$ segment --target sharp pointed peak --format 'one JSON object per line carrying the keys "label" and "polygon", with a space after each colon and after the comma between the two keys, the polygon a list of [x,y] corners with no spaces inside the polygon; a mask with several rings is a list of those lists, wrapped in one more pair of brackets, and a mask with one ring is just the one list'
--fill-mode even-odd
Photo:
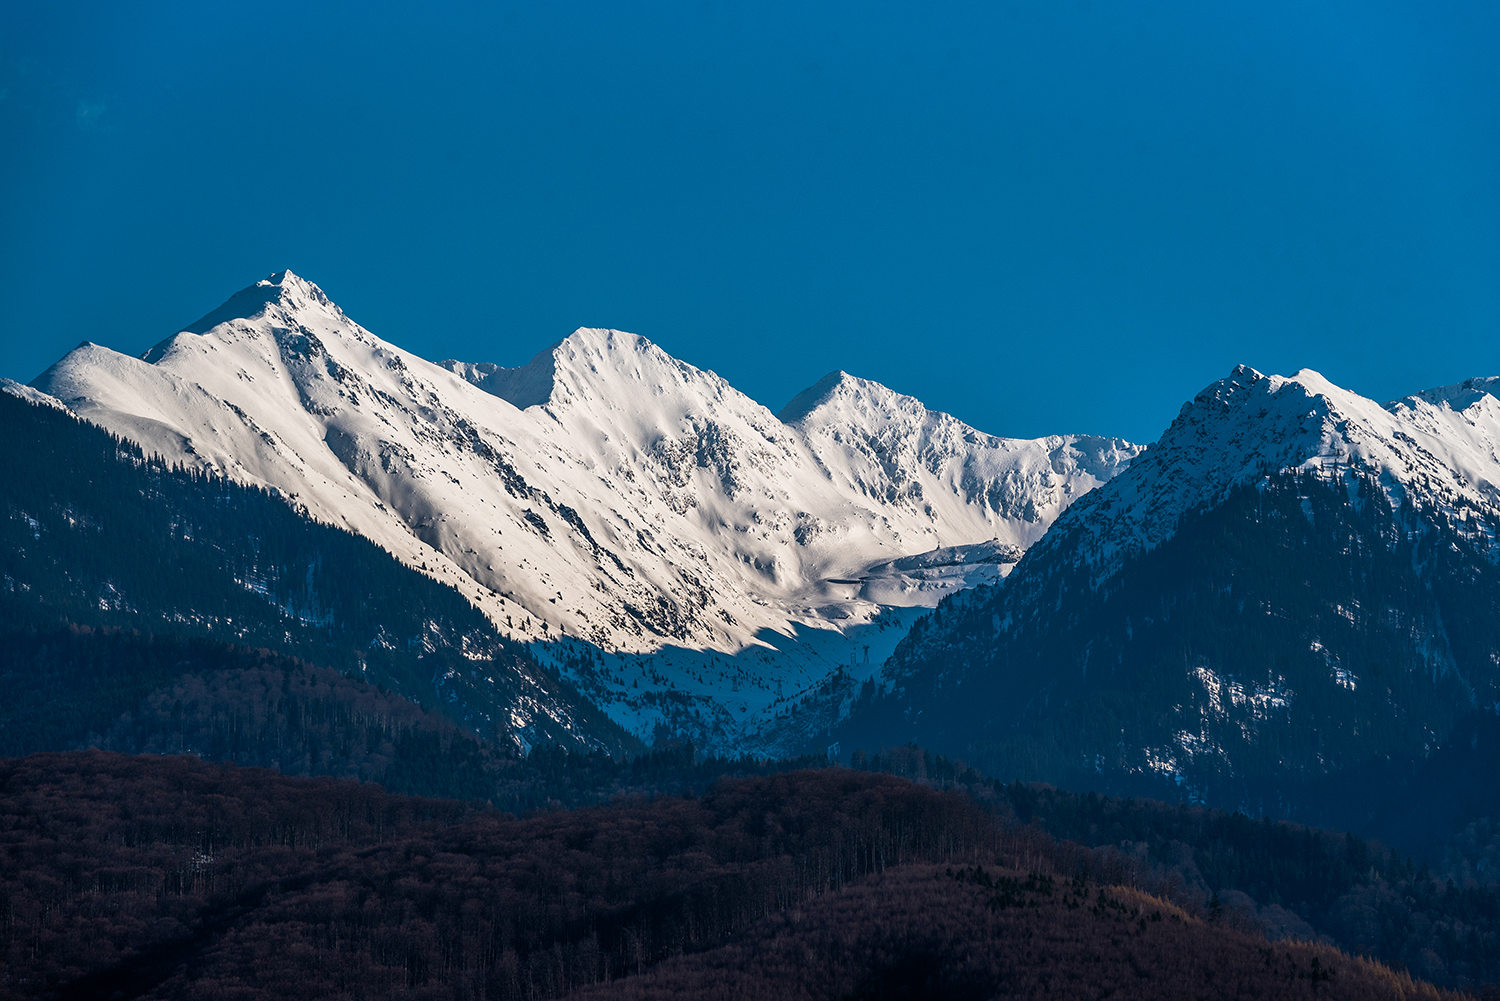
{"label": "sharp pointed peak", "polygon": [[267,288],[274,287],[278,289],[283,298],[293,295],[301,295],[309,297],[326,304],[329,300],[319,285],[287,269],[278,272],[274,272],[256,283],[252,288]]}
{"label": "sharp pointed peak", "polygon": [[1226,391],[1232,393],[1240,389],[1258,388],[1262,390],[1274,391],[1288,380],[1282,376],[1264,373],[1248,365],[1242,363],[1236,365],[1226,376],[1209,384],[1198,394],[1198,398],[1223,396]]}
{"label": "sharp pointed peak", "polygon": [[242,289],[214,310],[183,328],[183,332],[201,334],[222,323],[237,319],[248,319],[261,315],[269,306],[278,305],[291,311],[312,307],[337,310],[337,306],[330,300],[320,287],[288,270],[273,273],[253,284]]}
{"label": "sharp pointed peak", "polygon": [[915,398],[898,392],[878,382],[853,375],[843,370],[836,370],[823,377],[789,401],[776,416],[785,424],[794,424],[805,419],[816,410],[836,397],[862,400],[885,406],[896,404],[907,410],[913,407],[927,409]]}
{"label": "sharp pointed peak", "polygon": [[1349,392],[1333,383],[1316,370],[1304,367],[1289,376],[1264,373],[1248,365],[1238,364],[1223,378],[1208,385],[1183,407],[1187,408],[1210,402],[1226,404],[1233,400],[1243,402],[1258,394],[1276,394],[1293,385],[1309,396],[1346,396]]}

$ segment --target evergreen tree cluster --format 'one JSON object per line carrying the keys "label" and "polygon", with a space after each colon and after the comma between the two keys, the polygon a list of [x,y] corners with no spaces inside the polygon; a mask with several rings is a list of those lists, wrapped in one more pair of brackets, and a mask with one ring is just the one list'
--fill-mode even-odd
{"label": "evergreen tree cluster", "polygon": [[377,782],[391,792],[479,801],[514,814],[600,803],[624,795],[655,795],[702,791],[720,777],[768,775],[810,765],[813,758],[773,761],[696,756],[692,745],[664,746],[630,756],[580,750],[576,745],[542,744],[523,755],[508,741],[487,740],[390,690],[271,650],[247,648],[202,637],[158,636],[114,629],[75,627],[13,632],[0,645],[0,689],[11,693],[0,705],[0,755],[12,756],[89,747],[134,754],[191,754],[207,760],[270,768],[291,776],[327,776]]}

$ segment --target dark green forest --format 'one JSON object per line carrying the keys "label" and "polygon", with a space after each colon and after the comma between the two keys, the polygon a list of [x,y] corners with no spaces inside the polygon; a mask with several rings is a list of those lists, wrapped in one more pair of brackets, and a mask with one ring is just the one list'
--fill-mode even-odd
{"label": "dark green forest", "polygon": [[510,739],[510,708],[521,693],[540,698],[555,713],[535,712],[523,739],[530,743],[577,743],[619,751],[636,743],[561,680],[541,669],[523,646],[505,640],[461,594],[404,565],[365,539],[300,516],[284,499],[199,472],[171,467],[103,431],[59,411],[0,393],[0,465],[27,473],[0,479],[0,636],[63,626],[118,627],[272,649],[381,684],[445,714],[479,734]]}
{"label": "dark green forest", "polygon": [[160,636],[120,630],[74,627],[9,633],[0,645],[0,688],[11,694],[0,705],[0,757],[92,747],[128,753],[192,754],[209,760],[272,768],[286,775],[324,776],[377,782],[388,791],[478,801],[513,813],[600,803],[625,794],[671,794],[703,788],[722,775],[765,775],[809,765],[811,758],[778,762],[701,757],[688,745],[666,746],[628,756],[545,743],[522,755],[511,742],[488,740],[384,687],[282,654],[198,637]]}

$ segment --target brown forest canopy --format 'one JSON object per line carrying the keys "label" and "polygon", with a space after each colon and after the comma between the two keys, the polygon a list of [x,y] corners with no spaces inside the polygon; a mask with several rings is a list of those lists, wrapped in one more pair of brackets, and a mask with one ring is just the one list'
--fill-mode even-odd
{"label": "brown forest canopy", "polygon": [[[985,951],[1000,932],[1039,936],[1061,921],[1074,941],[1066,955],[1004,949],[963,966],[955,986],[989,997],[987,985],[1038,983],[1003,971],[1044,961],[1067,973],[1087,956],[1113,957],[1076,968],[1080,984],[1105,983],[1135,962],[1166,976],[1183,948],[1213,959],[1195,966],[1263,977],[1268,991],[1317,989],[1320,996],[1435,997],[1435,992],[1328,950],[1276,946],[1232,928],[1216,910],[1196,916],[1136,890],[1110,889],[1131,875],[1123,859],[1055,841],[1034,827],[1003,824],[971,798],[887,775],[831,768],[720,782],[702,797],[658,797],[520,819],[462,803],[392,795],[371,784],[283,777],[267,770],[208,764],[192,757],[134,757],[89,750],[0,761],[0,996],[559,998],[591,984],[630,996],[676,996],[649,977],[699,977],[705,963],[777,968],[788,961],[788,935],[829,973],[809,996],[891,996],[888,989],[923,989],[952,949]],[[891,894],[908,901],[892,918]]]}

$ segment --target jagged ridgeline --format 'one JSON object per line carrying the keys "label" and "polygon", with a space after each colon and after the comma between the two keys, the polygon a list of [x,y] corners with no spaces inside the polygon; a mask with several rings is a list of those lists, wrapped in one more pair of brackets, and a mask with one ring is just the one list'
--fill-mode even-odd
{"label": "jagged ridgeline", "polygon": [[1036,777],[1075,787],[1195,799],[1257,812],[1335,823],[1369,819],[1380,808],[1390,780],[1411,770],[1476,714],[1491,713],[1499,695],[1500,580],[1478,521],[1392,507],[1375,479],[1344,471],[1332,474],[1270,473],[1232,490],[1219,506],[1187,514],[1168,541],[1128,561],[1101,583],[1087,562],[1061,558],[1079,545],[1065,536],[1021,566],[1006,587],[948,603],[896,654],[901,676],[892,693],[867,699],[844,738],[851,746],[897,733],[960,753],[991,774]]}
{"label": "jagged ridgeline", "polygon": [[712,373],[673,357],[643,337],[615,330],[580,328],[517,368],[420,358],[358,325],[312,283],[284,271],[263,279],[139,357],[84,343],[36,378],[30,390],[166,459],[281,492],[301,513],[350,530],[464,594],[504,636],[527,643],[538,662],[556,669],[616,722],[643,740],[663,731],[724,753],[786,753],[814,730],[784,711],[858,664],[864,678],[886,658],[905,626],[946,592],[1003,574],[1004,555],[1037,541],[1060,511],[1128,465],[1140,448],[1116,438],[1071,434],[1024,440],[986,434],[886,387],[839,372],[825,378],[778,415]]}
{"label": "jagged ridgeline", "polygon": [[[868,746],[895,734],[962,756],[992,775],[1041,778],[1080,788],[1187,798],[1248,811],[1361,829],[1399,797],[1407,808],[1439,805],[1415,781],[1431,769],[1439,748],[1489,790],[1500,791],[1486,724],[1500,707],[1500,409],[1493,377],[1432,389],[1382,404],[1339,387],[1309,369],[1281,378],[1240,366],[1187,402],[1164,434],[1123,473],[1070,506],[1002,585],[949,599],[905,639],[841,735],[845,747]],[[1493,815],[1494,795],[1468,799],[1479,816]],[[1467,734],[1471,754],[1450,745]],[[1445,808],[1444,823],[1464,821]]]}
{"label": "jagged ridgeline", "polygon": [[[25,474],[0,478],[0,630],[7,634],[55,630],[62,625],[135,629],[273,649],[365,679],[446,714],[479,734],[522,747],[544,742],[619,750],[633,743],[614,724],[537,664],[522,645],[505,640],[461,594],[402,564],[362,537],[302,517],[280,497],[199,472],[176,469],[64,411],[0,392],[0,464]],[[96,723],[81,717],[65,725],[86,732]],[[133,692],[140,684],[123,676],[110,683]],[[43,664],[32,683],[45,688]]]}

